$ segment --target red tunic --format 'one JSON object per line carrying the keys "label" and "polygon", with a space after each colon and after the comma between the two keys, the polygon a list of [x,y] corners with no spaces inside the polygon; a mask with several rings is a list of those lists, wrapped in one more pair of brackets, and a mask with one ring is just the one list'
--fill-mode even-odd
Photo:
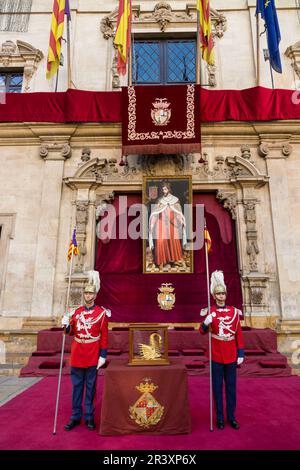
{"label": "red tunic", "polygon": [[[238,349],[244,349],[244,345],[241,325],[239,315],[239,310],[232,306],[218,307],[215,305],[211,307],[211,313],[216,313],[211,324],[210,324],[212,336],[212,360],[216,362],[226,364],[236,362],[238,354]],[[202,335],[208,332],[208,328],[203,327],[203,323],[201,323],[199,330]],[[220,339],[215,338],[214,335],[218,336]],[[234,338],[230,340],[225,340],[232,337]]]}
{"label": "red tunic", "polygon": [[[85,368],[97,365],[101,348],[107,348],[108,336],[108,323],[105,310],[102,307],[96,306],[92,309],[88,310],[83,307],[77,308],[71,318],[70,325],[71,326],[70,335],[74,335],[71,348],[71,358],[70,365],[74,367]],[[74,339],[77,338],[84,341],[82,342],[78,342]],[[97,340],[93,341],[96,337],[101,337]]]}

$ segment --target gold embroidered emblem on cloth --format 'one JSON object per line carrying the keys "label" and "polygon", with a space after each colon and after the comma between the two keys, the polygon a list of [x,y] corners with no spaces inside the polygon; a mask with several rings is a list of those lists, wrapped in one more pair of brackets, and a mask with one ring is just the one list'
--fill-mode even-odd
{"label": "gold embroidered emblem on cloth", "polygon": [[138,398],[134,405],[129,407],[129,414],[130,418],[134,420],[138,425],[146,429],[158,423],[163,415],[164,411],[164,407],[160,405],[152,394],[152,393],[159,387],[152,382],[151,383],[151,379],[142,379],[145,381],[140,384],[135,388],[142,393],[142,396]]}

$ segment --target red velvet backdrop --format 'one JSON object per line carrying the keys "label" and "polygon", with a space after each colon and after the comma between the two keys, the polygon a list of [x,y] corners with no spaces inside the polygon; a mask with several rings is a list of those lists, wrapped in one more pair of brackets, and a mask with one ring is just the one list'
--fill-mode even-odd
{"label": "red velvet backdrop", "polygon": [[[198,322],[200,309],[207,305],[207,298],[205,260],[204,248],[194,252],[194,274],[143,274],[143,253],[142,240],[120,239],[112,239],[105,243],[98,241],[98,246],[95,269],[100,272],[101,280],[101,289],[97,298],[97,303],[112,309],[111,322],[181,322]],[[242,297],[240,280],[237,263],[235,227],[230,215],[216,199],[214,194],[193,194],[193,204],[205,204],[205,213],[207,224],[213,242],[213,250],[209,257],[210,271],[217,269],[223,270],[226,284],[228,289],[228,303],[242,309]],[[175,288],[176,300],[174,310],[166,311],[159,308],[157,300],[158,288],[165,282],[171,282]],[[141,194],[128,195],[128,206],[142,201]],[[119,206],[117,197],[114,202],[115,207]],[[134,219],[128,216],[128,224]]]}

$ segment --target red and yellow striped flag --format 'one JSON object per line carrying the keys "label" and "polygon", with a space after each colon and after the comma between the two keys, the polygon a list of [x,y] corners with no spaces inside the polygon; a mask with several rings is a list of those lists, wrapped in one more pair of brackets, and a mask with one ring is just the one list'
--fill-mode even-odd
{"label": "red and yellow striped flag", "polygon": [[64,22],[65,6],[66,0],[54,0],[53,6],[53,10],[52,14],[50,35],[46,76],[49,80],[57,71],[60,64],[61,52],[61,43],[64,27]]}
{"label": "red and yellow striped flag", "polygon": [[118,48],[118,63],[117,67],[119,74],[126,75],[126,65],[127,65],[130,46],[131,40],[131,21],[132,13],[131,4],[131,0],[119,0],[119,9],[117,27],[114,43]]}
{"label": "red and yellow striped flag", "polygon": [[214,45],[213,40],[211,24],[210,8],[210,4],[209,0],[197,0],[197,9],[199,13],[199,26],[200,40],[202,52],[202,57],[209,65],[214,65],[214,53],[213,49]]}
{"label": "red and yellow striped flag", "polygon": [[208,230],[205,227],[204,232],[204,239],[207,246],[207,253],[210,253],[212,250],[212,243],[210,235]]}

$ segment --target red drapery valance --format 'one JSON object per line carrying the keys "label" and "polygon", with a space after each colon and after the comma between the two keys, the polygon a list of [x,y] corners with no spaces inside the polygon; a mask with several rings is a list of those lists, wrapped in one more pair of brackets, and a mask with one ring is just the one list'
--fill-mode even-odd
{"label": "red drapery valance", "polygon": [[[51,93],[26,93],[22,94],[8,93],[0,98],[0,104],[5,98],[5,103],[0,105],[0,122],[118,122],[122,122],[121,107],[121,92],[99,92],[76,90],[69,90],[65,92]],[[284,90],[276,90],[260,87],[255,87],[250,89],[240,90],[211,90],[201,89],[199,108],[202,122],[210,122],[234,120],[239,121],[259,121],[300,119],[300,91]]]}

